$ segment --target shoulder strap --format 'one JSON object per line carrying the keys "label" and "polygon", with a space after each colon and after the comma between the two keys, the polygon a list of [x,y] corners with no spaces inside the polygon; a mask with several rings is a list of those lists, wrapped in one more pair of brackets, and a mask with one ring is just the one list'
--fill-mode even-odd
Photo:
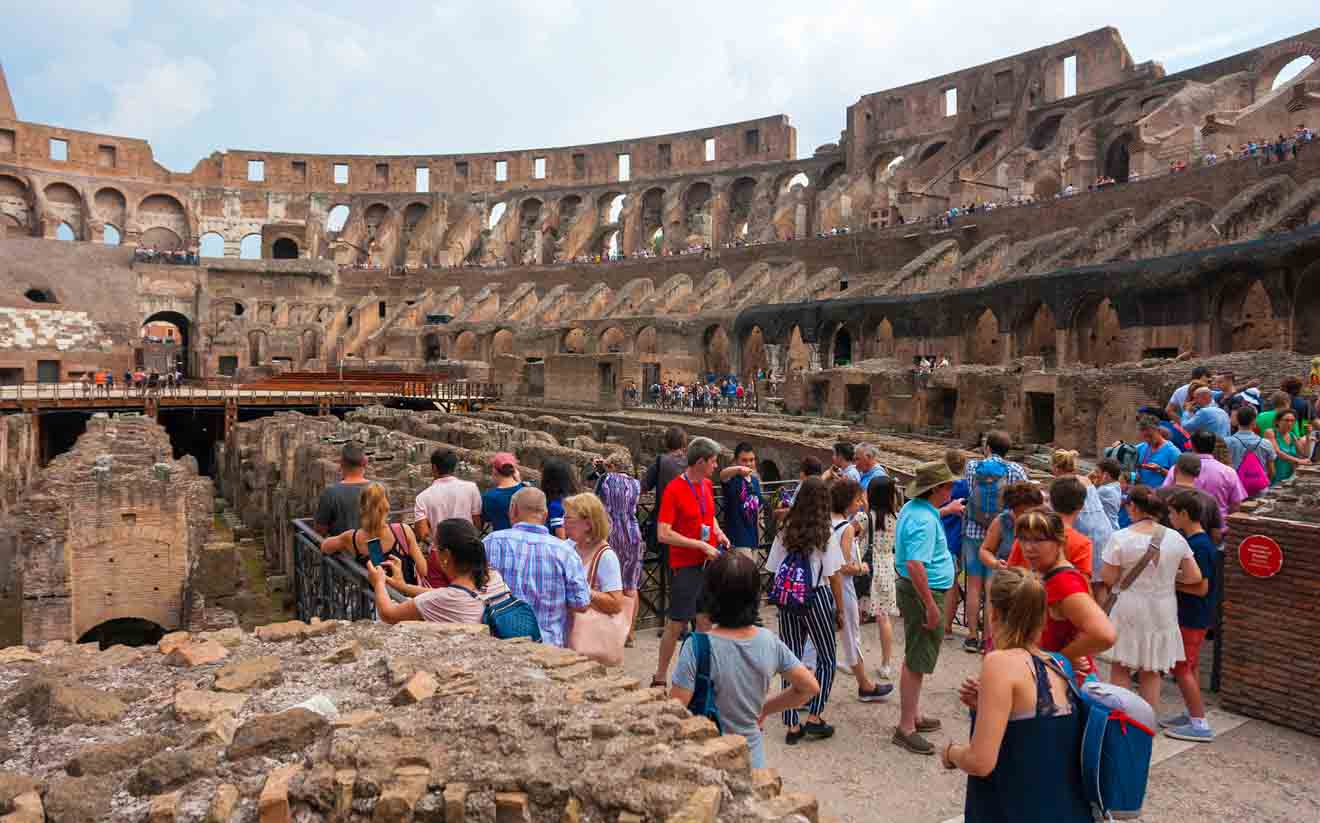
{"label": "shoulder strap", "polygon": [[1145,553],[1134,567],[1123,577],[1115,591],[1120,592],[1130,587],[1152,561],[1156,559],[1160,552],[1160,546],[1166,529],[1161,525],[1156,523],[1152,532],[1150,541]]}
{"label": "shoulder strap", "polygon": [[451,582],[448,588],[454,588],[469,594],[474,599],[478,599],[479,596],[476,591],[456,583]]}
{"label": "shoulder strap", "polygon": [[589,588],[594,588],[598,568],[600,560],[605,551],[610,549],[608,542],[594,553],[589,563],[587,571],[587,580]]}
{"label": "shoulder strap", "polygon": [[396,548],[399,549],[401,554],[407,554],[408,547],[405,534],[402,532],[401,524],[390,522],[388,526],[391,533],[394,537],[396,542]]}

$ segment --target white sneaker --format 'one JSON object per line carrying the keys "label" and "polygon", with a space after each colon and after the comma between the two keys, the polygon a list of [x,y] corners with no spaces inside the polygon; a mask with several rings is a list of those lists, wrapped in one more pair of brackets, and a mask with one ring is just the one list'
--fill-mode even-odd
{"label": "white sneaker", "polygon": [[877,675],[880,680],[892,682],[893,678],[893,673],[892,666],[887,665],[877,668]]}

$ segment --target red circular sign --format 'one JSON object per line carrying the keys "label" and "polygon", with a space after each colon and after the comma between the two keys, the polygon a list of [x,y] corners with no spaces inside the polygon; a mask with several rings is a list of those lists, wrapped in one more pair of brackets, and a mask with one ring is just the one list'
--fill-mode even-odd
{"label": "red circular sign", "polygon": [[1281,570],[1283,562],[1282,550],[1276,541],[1264,535],[1252,535],[1243,540],[1238,549],[1239,562],[1246,573],[1256,577],[1266,578],[1274,576]]}

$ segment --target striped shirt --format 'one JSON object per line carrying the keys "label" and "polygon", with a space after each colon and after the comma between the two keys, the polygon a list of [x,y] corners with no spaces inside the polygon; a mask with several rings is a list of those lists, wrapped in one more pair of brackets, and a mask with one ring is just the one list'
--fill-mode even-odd
{"label": "striped shirt", "polygon": [[[966,512],[964,516],[964,537],[973,540],[983,540],[987,529],[976,521],[974,514],[977,494],[977,485],[975,477],[976,470],[983,460],[972,460],[967,464],[965,478],[968,484],[969,496],[966,502]],[[1012,483],[1027,482],[1028,477],[1024,468],[1018,464],[994,455],[985,459],[1002,462],[1005,466],[1005,477],[1001,482],[999,491],[1002,497],[1003,488]]]}
{"label": "striped shirt", "polygon": [[590,604],[590,590],[586,577],[586,571],[576,550],[567,543],[551,535],[544,526],[517,522],[512,528],[491,533],[484,540],[489,565],[498,571],[511,592],[531,606],[536,615],[544,643],[557,646],[566,645],[571,616],[570,608],[583,608]]}

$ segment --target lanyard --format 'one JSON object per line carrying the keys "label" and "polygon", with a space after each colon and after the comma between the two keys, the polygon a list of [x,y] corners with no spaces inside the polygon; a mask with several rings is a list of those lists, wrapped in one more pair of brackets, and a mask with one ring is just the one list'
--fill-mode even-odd
{"label": "lanyard", "polygon": [[706,515],[706,511],[704,503],[704,496],[700,494],[685,472],[683,477],[697,501],[699,508],[701,520],[704,521]]}

